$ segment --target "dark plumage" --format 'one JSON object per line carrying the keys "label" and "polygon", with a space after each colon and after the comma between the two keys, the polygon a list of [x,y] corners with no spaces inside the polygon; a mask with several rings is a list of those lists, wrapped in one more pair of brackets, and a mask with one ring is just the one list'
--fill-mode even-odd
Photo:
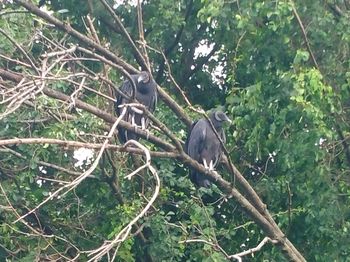
{"label": "dark plumage", "polygon": [[[193,123],[186,142],[186,147],[185,149],[187,154],[194,159],[205,166],[209,171],[213,170],[219,161],[222,154],[222,148],[219,140],[215,134],[208,120],[203,118]],[[222,128],[223,122],[232,122],[226,115],[226,114],[220,111],[213,111],[209,116],[217,132],[225,144],[226,139],[224,131]],[[209,180],[195,170],[190,169],[190,178],[193,183],[199,187],[209,187],[211,183]]]}
{"label": "dark plumage", "polygon": [[[136,86],[136,91],[135,98],[139,103],[144,105],[150,112],[154,112],[156,106],[157,100],[157,86],[155,81],[151,77],[147,71],[143,71],[139,74],[131,75],[131,79],[132,78]],[[134,125],[141,126],[144,130],[148,125],[148,120],[141,114],[137,108],[129,107],[123,119],[123,120],[128,122]],[[118,130],[118,135],[121,142],[124,143],[131,139],[138,139],[137,135],[124,129],[120,127]],[[125,104],[133,102],[130,99],[126,98],[119,94],[117,94],[115,106],[116,112],[119,116],[123,109],[118,106]],[[133,87],[131,82],[127,79],[122,85],[119,90],[129,97],[132,97],[133,93]]]}
{"label": "dark plumage", "polygon": [[45,6],[46,0],[40,0],[38,6],[39,8],[43,6],[44,4]]}

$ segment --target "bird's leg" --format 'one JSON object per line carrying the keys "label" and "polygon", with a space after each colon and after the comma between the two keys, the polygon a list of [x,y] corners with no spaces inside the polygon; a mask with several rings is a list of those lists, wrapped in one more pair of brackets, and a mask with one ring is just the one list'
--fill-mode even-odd
{"label": "bird's leg", "polygon": [[124,132],[124,135],[127,142],[128,140],[128,133],[126,129]]}
{"label": "bird's leg", "polygon": [[203,164],[205,168],[205,169],[209,169],[209,167],[207,163],[206,159],[203,158]]}
{"label": "bird's leg", "polygon": [[209,171],[213,171],[214,169],[213,160],[211,160],[209,164]]}
{"label": "bird's leg", "polygon": [[142,130],[146,130],[145,118],[142,116],[141,119],[141,128]]}
{"label": "bird's leg", "polygon": [[135,122],[135,115],[136,114],[132,113],[131,120],[131,125],[134,127],[135,133],[137,128],[138,127],[136,123]]}
{"label": "bird's leg", "polygon": [[208,164],[206,160],[206,159],[203,158],[203,164],[205,168],[207,171],[208,172],[216,170],[214,168],[214,164],[212,160],[209,162],[209,166]]}
{"label": "bird's leg", "polygon": [[133,112],[131,119],[131,124],[132,126],[136,126],[135,121],[135,116]]}
{"label": "bird's leg", "polygon": [[133,112],[132,115],[131,124],[135,127],[135,131],[137,127],[139,127],[135,122],[135,114],[137,114],[141,115],[141,129],[145,131],[146,133],[146,137],[148,141],[149,135],[149,130],[146,129],[146,120],[144,116],[143,115],[143,111],[135,107],[131,106],[130,108]]}
{"label": "bird's leg", "polygon": [[[143,111],[135,107],[131,106],[130,108],[133,112],[132,125],[136,126],[135,127],[136,130],[136,127],[140,127],[136,124],[135,123],[135,118],[134,120],[135,114],[139,114],[142,115],[143,113]],[[144,129],[142,125],[143,125],[142,120],[141,118],[141,129]]]}
{"label": "bird's leg", "polygon": [[149,131],[150,130],[146,129],[146,122],[145,117],[142,116],[141,119],[141,129],[145,131],[146,133],[146,138],[148,141],[149,137]]}

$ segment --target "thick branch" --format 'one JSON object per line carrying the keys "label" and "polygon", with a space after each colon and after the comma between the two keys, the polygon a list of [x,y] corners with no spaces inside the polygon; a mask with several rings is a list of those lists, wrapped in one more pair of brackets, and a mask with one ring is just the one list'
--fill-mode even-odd
{"label": "thick branch", "polygon": [[[64,147],[79,148],[83,148],[100,149],[102,146],[102,144],[90,143],[86,143],[82,142],[65,140],[46,138],[15,138],[11,139],[0,140],[0,146],[16,145],[23,144],[44,144],[59,145]],[[127,152],[140,155],[144,154],[142,150],[136,148],[114,145],[106,145],[106,149],[112,150],[120,152]],[[150,155],[153,157],[164,158],[177,158],[181,156],[177,153],[167,152],[158,152],[150,151]]]}
{"label": "thick branch", "polygon": [[[139,71],[132,66],[116,56],[111,52],[84,35],[75,30],[68,24],[64,23],[42,11],[38,8],[32,4],[23,0],[13,0],[31,12],[42,18],[48,22],[53,24],[60,30],[66,32],[89,46],[93,48],[110,60],[121,66],[127,71],[131,73],[138,73]],[[180,106],[159,86],[157,86],[158,92],[160,96],[163,100],[187,126],[191,126],[191,120],[187,116],[181,106]]]}
{"label": "thick branch", "polygon": [[[176,149],[171,145],[146,131],[136,128],[129,123],[121,120],[119,125],[129,131],[137,134],[141,137],[148,140],[157,145],[168,151],[173,151]],[[75,99],[75,105],[76,107],[87,111],[93,114],[109,123],[114,123],[116,119],[113,115],[109,114],[104,111],[93,106],[78,99]],[[71,97],[62,93],[58,91],[47,88],[43,88],[43,93],[48,96],[62,101],[69,102],[71,101]],[[2,70],[0,68],[0,76],[5,77],[14,81],[15,82],[20,81],[21,75]]]}
{"label": "thick branch", "polygon": [[[281,231],[271,217],[263,204],[261,204],[262,213],[260,212],[250,203],[234,188],[219,175],[215,172],[209,172],[208,174],[204,166],[195,161],[186,154],[182,153],[179,160],[192,167],[207,176],[213,181],[224,191],[235,198],[240,204],[246,212],[247,214],[251,216],[270,238],[278,240],[282,247],[294,261],[305,261],[304,259],[291,243],[286,239]],[[77,99],[75,102],[77,107],[92,113],[110,123],[114,122],[116,118],[99,109]],[[42,91],[47,95],[63,101],[70,101],[70,97],[57,91],[46,88]],[[173,151],[176,149],[171,145],[154,136],[149,135],[150,141],[168,150]],[[147,137],[147,132],[137,129],[135,131],[133,126],[126,122],[121,121],[120,125],[124,128],[136,133],[143,137]],[[2,74],[2,75],[6,75],[16,81],[21,79],[17,74]],[[259,203],[262,203],[261,199]],[[254,192],[252,188],[252,192]],[[1,76],[1,70],[0,75]]]}
{"label": "thick branch", "polygon": [[[272,239],[277,240],[282,249],[287,253],[288,257],[294,261],[306,261],[300,253],[294,246],[286,237],[274,221],[273,220],[270,214],[268,217],[271,217],[273,223],[269,222],[271,221],[265,217],[236,189],[227,181],[222,178],[217,172],[213,171],[209,172],[204,166],[195,161],[186,154],[182,153],[181,156],[181,161],[195,169],[212,180],[222,190],[226,192],[236,200],[247,214],[254,220],[265,233],[269,237]],[[264,212],[268,214],[266,208]]]}
{"label": "thick branch", "polygon": [[[127,130],[136,134],[145,139],[150,141],[166,150],[173,151],[175,149],[173,146],[157,137],[141,129],[135,127],[129,123],[121,120],[119,125]],[[77,99],[75,101],[75,106],[79,108],[87,111],[95,115],[109,123],[114,123],[117,118],[110,114],[87,103],[83,102]],[[43,91],[45,95],[64,101],[70,101],[70,97],[58,91],[47,88],[46,87]]]}

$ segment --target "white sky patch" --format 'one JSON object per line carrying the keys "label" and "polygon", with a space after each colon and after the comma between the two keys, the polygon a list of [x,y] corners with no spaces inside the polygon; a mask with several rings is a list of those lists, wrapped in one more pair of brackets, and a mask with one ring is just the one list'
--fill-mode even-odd
{"label": "white sky patch", "polygon": [[94,156],[94,151],[90,149],[84,148],[79,148],[79,149],[74,151],[74,153],[73,158],[77,160],[77,162],[73,165],[76,167],[84,168],[83,167],[84,164],[86,166],[91,164],[93,156]]}
{"label": "white sky patch", "polygon": [[47,9],[47,5],[46,4],[40,7],[41,12],[42,11],[48,14],[49,15],[51,15],[55,12],[51,10],[49,10]]}
{"label": "white sky patch", "polygon": [[209,43],[207,39],[204,39],[200,41],[198,46],[196,48],[194,54],[194,59],[197,59],[198,57],[202,57],[206,56],[212,51],[214,47],[214,43]]}
{"label": "white sky patch", "polygon": [[224,83],[225,80],[227,76],[228,75],[224,73],[224,68],[225,68],[227,64],[225,60],[224,62],[219,62],[217,66],[215,68],[211,73],[212,81],[221,87]]}
{"label": "white sky patch", "polygon": [[44,180],[39,179],[37,180],[36,181],[37,185],[40,187],[42,187],[43,181]]}
{"label": "white sky patch", "polygon": [[274,150],[273,153],[269,153],[269,158],[272,163],[274,163],[275,159],[274,160],[274,156],[276,156],[276,152]]}
{"label": "white sky patch", "polygon": [[179,45],[178,50],[179,52],[183,52],[183,47],[181,43],[178,43],[178,47]]}
{"label": "white sky patch", "polygon": [[321,147],[324,143],[325,141],[326,143],[327,139],[321,138],[319,140],[319,144]]}
{"label": "white sky patch", "polygon": [[[115,2],[113,6],[113,9],[117,9],[119,6],[127,4],[131,6],[136,7],[137,5],[137,0],[116,0],[113,2]],[[143,1],[141,0],[140,2],[142,3]]]}
{"label": "white sky patch", "polygon": [[[227,76],[224,72],[225,67],[227,66],[227,62],[225,61],[219,61],[219,55],[216,53],[208,60],[217,62],[217,66],[213,69],[211,71],[207,65],[203,65],[203,70],[211,75],[212,81],[216,84],[217,84],[221,89]],[[213,43],[209,43],[208,39],[204,39],[199,42],[199,44],[196,48],[194,53],[194,57],[195,61],[198,57],[204,57],[208,55],[213,49],[215,44]],[[192,70],[196,67],[192,64],[191,68]],[[215,26],[215,22],[214,25],[212,26]]]}
{"label": "white sky patch", "polygon": [[182,129],[181,129],[179,133],[181,137],[185,137],[186,133],[186,131]]}
{"label": "white sky patch", "polygon": [[47,174],[47,170],[44,170],[46,169],[42,166],[39,166],[39,171],[44,174]]}
{"label": "white sky patch", "polygon": [[213,19],[211,22],[210,26],[212,26],[210,27],[214,29],[218,27],[218,23],[216,19]]}

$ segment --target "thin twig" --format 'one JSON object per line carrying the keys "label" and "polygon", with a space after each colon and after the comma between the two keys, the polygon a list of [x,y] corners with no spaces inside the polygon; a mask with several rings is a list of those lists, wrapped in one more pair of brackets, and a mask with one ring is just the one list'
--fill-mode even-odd
{"label": "thin twig", "polygon": [[112,8],[106,1],[107,0],[100,0],[100,1],[104,6],[112,17],[120,29],[125,38],[126,38],[137,57],[140,61],[142,63],[141,66],[148,69],[148,72],[150,70],[147,65],[147,63],[139,50],[136,46],[134,42],[119,18],[116,14],[115,12]]}
{"label": "thin twig", "polygon": [[311,48],[310,43],[308,39],[307,34],[304,27],[300,17],[295,7],[295,5],[293,1],[291,1],[291,4],[294,16],[296,17],[298,24],[302,32],[303,37],[305,42],[307,46],[308,51],[312,59],[314,66],[318,69],[316,70],[320,71],[320,69],[313,53]]}
{"label": "thin twig", "polygon": [[[64,140],[45,138],[14,138],[12,139],[8,139],[0,140],[0,146],[12,145],[27,144],[43,144],[60,145],[64,147],[80,148],[84,148],[99,149],[104,145],[102,144],[90,143],[86,143],[75,141]],[[142,155],[143,151],[139,149],[131,147],[127,147],[116,145],[106,145],[106,149],[113,150],[121,152],[129,152],[135,154]],[[179,158],[180,154],[173,152],[165,152],[151,151],[150,153],[152,157],[169,158]]]}
{"label": "thin twig", "polygon": [[274,244],[278,244],[278,241],[270,239],[269,237],[265,237],[257,246],[248,250],[238,253],[232,255],[228,255],[226,251],[218,244],[207,240],[201,239],[190,239],[178,242],[181,243],[203,243],[211,246],[215,249],[220,251],[220,252],[224,254],[227,259],[231,259],[233,258],[240,262],[242,262],[242,257],[249,255],[261,250],[261,249],[266,243],[270,242]]}
{"label": "thin twig", "polygon": [[0,27],[0,33],[2,34],[13,44],[20,50],[30,64],[33,70],[39,75],[39,71],[37,67],[36,67],[34,63],[27,53],[16,41],[3,30]]}
{"label": "thin twig", "polygon": [[149,150],[144,146],[138,142],[134,140],[130,140],[126,142],[125,146],[128,146],[130,144],[142,149],[146,158],[146,164],[126,176],[126,178],[130,179],[137,173],[143,169],[147,168],[153,176],[156,182],[156,184],[153,195],[147,204],[140,213],[121,230],[112,241],[106,241],[103,245],[96,249],[88,252],[88,256],[94,256],[87,261],[95,261],[101,259],[105,255],[109,254],[109,252],[112,248],[116,247],[111,261],[114,261],[116,255],[121,243],[126,240],[130,233],[132,228],[137,222],[137,221],[143,217],[152,205],[156,199],[159,193],[160,187],[160,180],[158,175],[155,169],[151,164],[151,158]]}
{"label": "thin twig", "polygon": [[143,19],[142,14],[142,5],[140,0],[137,0],[137,8],[138,20],[138,24],[139,36],[143,53],[147,67],[148,72],[151,72],[151,67],[149,59],[147,52],[146,46],[147,44],[144,37]]}
{"label": "thin twig", "polygon": [[87,177],[94,171],[97,166],[100,159],[110,139],[114,133],[115,130],[121,120],[124,116],[126,112],[126,106],[112,127],[99,152],[96,158],[90,168],[78,177],[68,184],[60,188],[54,192],[47,198],[39,204],[33,209],[14,221],[13,223],[15,223],[32,213],[39,209],[40,207],[60,194],[60,192],[66,190],[63,194],[63,196],[75,188]]}
{"label": "thin twig", "polygon": [[247,255],[252,254],[256,252],[261,250],[261,249],[265,244],[269,242],[273,244],[277,244],[278,242],[278,241],[270,239],[269,237],[265,237],[255,248],[252,248],[248,250],[235,254],[229,256],[228,258],[234,258],[238,260],[236,261],[242,262],[242,257]]}

